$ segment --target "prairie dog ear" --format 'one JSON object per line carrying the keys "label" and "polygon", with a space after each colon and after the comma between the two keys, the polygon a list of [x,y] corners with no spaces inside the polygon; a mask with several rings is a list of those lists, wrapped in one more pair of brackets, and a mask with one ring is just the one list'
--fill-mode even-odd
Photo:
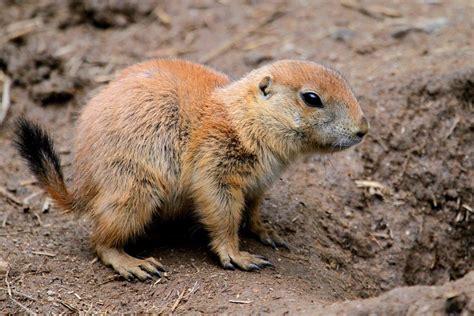
{"label": "prairie dog ear", "polygon": [[260,82],[258,86],[261,93],[263,97],[268,98],[270,95],[272,91],[272,78],[269,76],[265,76]]}

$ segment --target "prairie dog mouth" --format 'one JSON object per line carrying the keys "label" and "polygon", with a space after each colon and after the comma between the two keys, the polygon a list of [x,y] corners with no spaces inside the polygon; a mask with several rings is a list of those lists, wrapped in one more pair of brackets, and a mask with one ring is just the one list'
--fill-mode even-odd
{"label": "prairie dog mouth", "polygon": [[351,138],[346,138],[340,139],[330,145],[334,150],[338,151],[346,149],[358,144],[362,141],[363,138],[361,137],[353,137]]}

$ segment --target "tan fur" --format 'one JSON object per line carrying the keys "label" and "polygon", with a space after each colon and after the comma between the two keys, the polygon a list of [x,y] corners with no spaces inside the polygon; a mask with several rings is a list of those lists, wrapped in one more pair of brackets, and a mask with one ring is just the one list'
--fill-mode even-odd
{"label": "tan fur", "polygon": [[[302,154],[316,152],[328,152],[346,148],[358,142],[354,137],[357,132],[367,133],[368,125],[350,88],[344,79],[334,71],[314,63],[301,61],[282,61],[257,69],[234,83],[225,75],[204,66],[181,60],[153,60],[129,67],[88,103],[78,121],[75,147],[73,209],[89,214],[96,225],[92,239],[99,257],[126,278],[133,276],[143,279],[163,266],[153,258],[142,260],[131,257],[122,250],[126,242],[141,234],[154,216],[170,219],[195,213],[210,234],[212,248],[225,268],[239,267],[244,270],[253,270],[270,264],[265,258],[240,251],[238,230],[247,213],[250,228],[265,244],[284,246],[284,241],[261,220],[259,206],[263,193],[293,159]],[[311,108],[304,103],[299,95],[300,91],[316,91],[324,101],[325,109]],[[266,98],[258,86],[269,80],[269,94]]]}

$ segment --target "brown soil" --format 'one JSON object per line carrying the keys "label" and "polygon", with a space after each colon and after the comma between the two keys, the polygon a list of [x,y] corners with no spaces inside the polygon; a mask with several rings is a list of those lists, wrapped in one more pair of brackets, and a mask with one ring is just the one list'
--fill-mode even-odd
{"label": "brown soil", "polygon": [[[19,206],[0,192],[0,258],[10,264],[0,286],[0,312],[15,313],[28,309],[38,313],[113,312],[272,314],[367,314],[372,313],[417,314],[474,312],[474,275],[468,272],[474,268],[473,158],[474,150],[474,7],[471,1],[412,1],[397,5],[386,2],[362,1],[358,10],[351,1],[292,1],[281,5],[252,1],[37,1],[0,1],[0,69],[13,80],[11,109],[0,130],[0,186],[25,205]],[[41,212],[45,196],[42,192],[27,203],[21,201],[39,190],[11,145],[11,126],[22,113],[38,121],[52,132],[60,150],[66,174],[70,174],[72,127],[79,111],[88,98],[118,70],[146,58],[173,56],[198,61],[209,59],[208,64],[237,77],[265,62],[286,58],[301,58],[326,63],[342,71],[353,85],[372,126],[367,140],[356,148],[330,156],[313,156],[296,163],[273,187],[262,205],[265,217],[289,242],[293,251],[273,251],[243,233],[242,248],[269,257],[277,268],[254,273],[224,271],[207,248],[206,234],[194,223],[157,223],[146,237],[128,248],[137,255],[154,255],[171,269],[167,277],[143,283],[127,283],[97,261],[87,242],[91,223],[54,210]],[[240,33],[248,32],[227,49],[213,57],[208,53]],[[11,35],[28,27],[14,22],[32,19],[34,27],[20,36]],[[267,19],[278,7],[283,13]],[[375,181],[361,188],[359,180]]]}

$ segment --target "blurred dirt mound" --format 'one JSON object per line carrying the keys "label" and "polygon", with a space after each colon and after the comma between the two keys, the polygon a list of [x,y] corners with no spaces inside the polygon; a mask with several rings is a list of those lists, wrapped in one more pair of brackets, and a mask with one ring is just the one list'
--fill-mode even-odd
{"label": "blurred dirt mound", "polygon": [[158,5],[158,1],[149,0],[145,1],[135,0],[114,0],[110,1],[90,0],[81,1],[75,0],[71,0],[69,4],[69,8],[74,19],[63,26],[83,23],[91,25],[99,29],[105,29],[113,27],[124,27],[148,16]]}
{"label": "blurred dirt mound", "polygon": [[316,315],[350,315],[354,316],[373,315],[402,315],[406,316],[417,315],[472,315],[474,312],[474,272],[471,272],[461,279],[455,282],[447,283],[441,286],[421,286],[403,287],[392,290],[377,297],[364,300],[358,300],[342,303],[336,303],[321,310]]}
{"label": "blurred dirt mound", "polygon": [[75,91],[76,82],[69,80],[65,80],[65,73],[62,60],[49,53],[44,52],[36,55],[32,58],[26,54],[22,55],[25,58],[11,58],[8,69],[16,79],[16,83],[21,86],[27,87],[31,98],[36,102],[42,105],[57,104],[62,104],[72,99]]}

